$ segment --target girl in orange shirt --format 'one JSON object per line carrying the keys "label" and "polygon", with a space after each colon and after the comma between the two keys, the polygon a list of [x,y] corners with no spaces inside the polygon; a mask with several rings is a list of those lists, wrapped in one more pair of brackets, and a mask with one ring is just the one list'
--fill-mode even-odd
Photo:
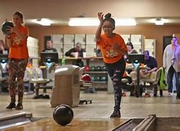
{"label": "girl in orange shirt", "polygon": [[[110,117],[112,118],[117,117],[121,117],[120,108],[121,99],[122,93],[122,85],[121,80],[125,70],[125,61],[123,56],[126,54],[127,54],[127,48],[123,39],[119,34],[113,33],[113,31],[115,28],[115,21],[112,17],[111,19],[111,14],[109,13],[105,15],[105,19],[102,12],[99,12],[98,15],[99,21],[100,19],[100,23],[98,27],[95,35],[96,39],[96,42],[99,47],[99,48],[101,51],[103,59],[104,62],[109,75],[111,78],[113,82],[114,95],[114,99],[115,103],[114,110]],[[103,28],[104,34],[101,34],[101,31]]]}
{"label": "girl in orange shirt", "polygon": [[[22,106],[23,98],[23,90],[24,88],[23,83],[23,79],[25,71],[28,62],[29,54],[28,56],[27,40],[29,33],[29,32],[28,28],[22,25],[23,23],[23,14],[20,12],[15,12],[12,17],[13,25],[15,26],[11,27],[8,27],[7,31],[9,35],[6,35],[7,43],[7,44],[9,48],[9,92],[11,99],[11,100],[10,104],[5,108],[10,109],[14,108],[18,110],[23,109],[23,104]],[[18,89],[18,103],[16,106],[16,86]]]}

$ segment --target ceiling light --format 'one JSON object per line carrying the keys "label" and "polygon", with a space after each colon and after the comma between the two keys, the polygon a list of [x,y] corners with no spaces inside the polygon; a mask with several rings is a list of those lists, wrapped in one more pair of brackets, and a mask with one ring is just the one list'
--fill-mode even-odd
{"label": "ceiling light", "polygon": [[[71,18],[68,23],[69,26],[98,26],[99,24],[99,20],[96,18]],[[135,19],[115,19],[116,23],[116,26],[135,26],[136,24],[136,23]]]}
{"label": "ceiling light", "polygon": [[68,25],[71,26],[95,26],[99,25],[99,23],[98,19],[92,18],[70,18]]}
{"label": "ceiling light", "polygon": [[155,25],[164,25],[164,20],[162,19],[156,19],[155,21]]}
{"label": "ceiling light", "polygon": [[129,19],[116,19],[116,25],[119,26],[135,26],[136,24],[136,23],[135,19],[131,18],[127,18]]}
{"label": "ceiling light", "polygon": [[50,26],[52,23],[52,21],[46,18],[40,18],[42,19],[37,19],[35,22],[41,25],[46,26]]}

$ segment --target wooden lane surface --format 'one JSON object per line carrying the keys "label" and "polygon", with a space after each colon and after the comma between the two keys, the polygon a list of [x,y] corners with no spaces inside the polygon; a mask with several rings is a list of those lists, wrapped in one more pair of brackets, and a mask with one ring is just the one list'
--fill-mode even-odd
{"label": "wooden lane surface", "polygon": [[112,119],[108,118],[106,119],[100,118],[102,119],[73,119],[68,125],[64,126],[59,125],[52,119],[54,118],[47,118],[34,122],[19,126],[14,127],[7,129],[3,130],[6,131],[111,131],[120,125],[124,122],[127,120],[118,119],[120,118]]}

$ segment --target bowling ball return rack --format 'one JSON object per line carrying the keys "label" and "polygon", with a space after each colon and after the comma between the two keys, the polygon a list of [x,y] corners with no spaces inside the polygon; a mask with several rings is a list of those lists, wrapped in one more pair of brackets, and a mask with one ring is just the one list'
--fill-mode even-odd
{"label": "bowling ball return rack", "polygon": [[151,114],[149,115],[145,118],[136,118],[130,119],[126,121],[122,124],[113,130],[114,131],[179,131],[180,129],[180,117],[157,117],[156,114]]}
{"label": "bowling ball return rack", "polygon": [[3,129],[9,128],[15,126],[21,125],[24,124],[30,123],[32,122],[31,118],[32,120],[32,113],[28,112],[14,112],[8,113],[10,112],[3,112],[5,113],[1,114],[0,121],[0,130],[5,130]]}

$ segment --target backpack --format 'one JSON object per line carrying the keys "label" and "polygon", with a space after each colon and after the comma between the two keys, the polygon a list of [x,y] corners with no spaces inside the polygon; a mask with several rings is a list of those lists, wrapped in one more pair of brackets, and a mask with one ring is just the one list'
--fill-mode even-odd
{"label": "backpack", "polygon": [[164,90],[165,89],[167,85],[165,79],[165,70],[162,66],[161,68],[160,77],[158,84],[161,90]]}

